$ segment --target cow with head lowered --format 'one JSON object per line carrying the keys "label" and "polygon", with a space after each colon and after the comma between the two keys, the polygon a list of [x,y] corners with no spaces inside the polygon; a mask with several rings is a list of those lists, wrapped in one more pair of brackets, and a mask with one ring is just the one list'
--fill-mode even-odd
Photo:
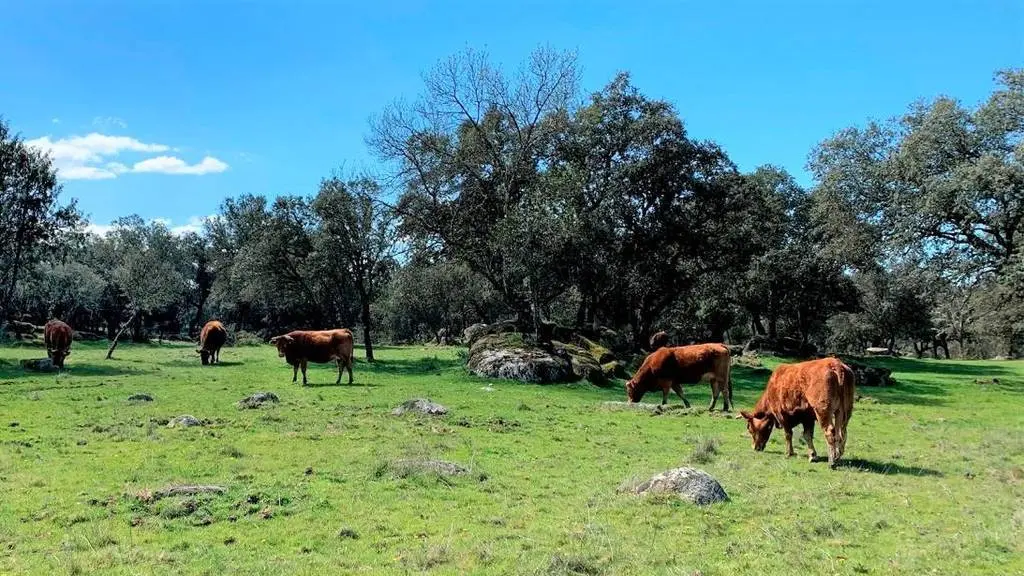
{"label": "cow with head lowered", "polygon": [[73,331],[69,325],[57,319],[52,319],[44,326],[44,341],[47,351],[47,355],[58,369],[63,369],[65,358],[71,353],[70,349],[73,339]]}
{"label": "cow with head lowered", "polygon": [[835,357],[778,366],[772,374],[764,391],[752,411],[741,411],[756,451],[763,451],[774,427],[782,428],[785,433],[787,457],[793,456],[792,431],[797,425],[803,426],[803,437],[808,447],[809,461],[814,462],[817,456],[813,443],[813,433],[815,421],[822,427],[829,450],[828,464],[834,468],[844,453],[847,439],[847,426],[853,411],[855,384],[855,376],[851,368]]}
{"label": "cow with head lowered", "polygon": [[304,387],[307,383],[307,362],[319,363],[337,361],[338,373],[336,384],[340,384],[343,369],[348,369],[349,385],[354,381],[352,372],[354,339],[350,329],[335,329],[333,330],[309,331],[298,330],[271,338],[270,343],[277,348],[279,357],[283,357],[293,368],[293,382],[297,381],[297,373],[301,368]]}
{"label": "cow with head lowered", "polygon": [[219,354],[220,350],[227,341],[227,334],[226,330],[221,322],[216,320],[211,320],[204,325],[201,331],[200,336],[199,346],[196,351],[200,354],[202,365],[219,363]]}
{"label": "cow with head lowered", "polygon": [[710,380],[713,398],[708,410],[713,410],[721,394],[723,398],[723,411],[727,411],[732,403],[732,390],[730,374],[730,353],[727,347],[718,343],[672,347],[663,347],[649,354],[635,374],[626,384],[627,397],[630,403],[639,402],[647,392],[662,391],[662,405],[667,404],[669,389],[673,390],[680,398],[686,407],[690,406],[682,391],[682,384],[698,384],[706,377]]}

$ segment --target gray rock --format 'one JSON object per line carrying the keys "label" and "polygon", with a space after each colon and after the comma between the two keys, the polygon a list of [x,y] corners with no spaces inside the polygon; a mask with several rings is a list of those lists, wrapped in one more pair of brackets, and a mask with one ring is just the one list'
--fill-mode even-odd
{"label": "gray rock", "polygon": [[221,494],[225,492],[226,488],[214,485],[173,485],[152,492],[152,497],[155,499],[178,496],[186,496],[204,494]]}
{"label": "gray rock", "polygon": [[463,333],[463,341],[467,346],[471,346],[475,340],[486,333],[487,329],[487,324],[477,323],[466,328]]}
{"label": "gray rock", "polygon": [[137,393],[129,396],[127,401],[138,402],[151,402],[155,399],[152,396],[146,393]]}
{"label": "gray rock", "polygon": [[893,381],[891,377],[891,370],[881,367],[869,366],[844,359],[843,361],[851,368],[854,373],[856,380],[855,386],[860,387],[885,387],[893,385]]}
{"label": "gray rock", "polygon": [[202,422],[193,416],[189,415],[183,415],[172,419],[167,426],[168,428],[180,427],[184,428],[202,425]]}
{"label": "gray rock", "polygon": [[602,405],[605,409],[613,411],[630,411],[649,412],[654,415],[661,414],[672,411],[683,411],[688,410],[680,403],[672,403],[665,405],[652,403],[638,402],[634,403],[621,401],[605,401]]}
{"label": "gray rock", "polygon": [[412,475],[426,473],[434,473],[445,476],[453,476],[462,475],[468,473],[468,469],[458,464],[450,462],[438,460],[403,459],[391,462],[387,467],[395,477],[406,477]]}
{"label": "gray rock", "polygon": [[441,415],[445,414],[449,411],[445,406],[435,403],[428,399],[419,398],[417,399],[411,399],[404,402],[393,410],[392,414],[398,416],[411,412],[421,413],[428,415]]}
{"label": "gray rock", "polygon": [[727,494],[716,479],[704,471],[688,467],[681,467],[658,474],[646,481],[634,486],[625,487],[621,490],[637,494],[658,493],[674,493],[683,499],[700,506],[729,500]]}
{"label": "gray rock", "polygon": [[278,403],[279,399],[273,392],[257,392],[239,401],[237,405],[239,409],[252,409],[259,408],[263,403],[267,402]]}
{"label": "gray rock", "polygon": [[20,362],[21,367],[26,370],[41,372],[53,372],[57,371],[57,367],[55,366],[50,358],[43,358],[41,359],[22,359]]}
{"label": "gray rock", "polygon": [[571,379],[572,373],[569,362],[536,349],[517,348],[483,350],[471,356],[467,366],[470,372],[478,376],[484,377],[506,379],[537,383],[548,383],[565,381]]}
{"label": "gray rock", "polygon": [[869,347],[865,349],[866,355],[871,356],[894,356],[895,354],[892,350],[886,347]]}

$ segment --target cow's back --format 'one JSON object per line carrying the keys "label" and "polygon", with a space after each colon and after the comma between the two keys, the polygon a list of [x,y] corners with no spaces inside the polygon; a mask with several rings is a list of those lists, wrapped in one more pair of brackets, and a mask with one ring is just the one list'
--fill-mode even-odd
{"label": "cow's back", "polygon": [[853,397],[852,371],[835,357],[790,364],[784,364],[777,367],[770,378],[763,395],[758,405],[773,413],[795,413],[811,409],[830,410],[848,402],[852,405]]}
{"label": "cow's back", "polygon": [[44,328],[44,343],[47,349],[51,349],[62,350],[70,348],[72,340],[73,333],[69,325],[59,320],[54,319],[47,322]]}
{"label": "cow's back", "polygon": [[200,348],[213,351],[219,350],[226,342],[227,336],[226,330],[221,322],[216,320],[211,320],[204,325],[200,335]]}
{"label": "cow's back", "polygon": [[353,339],[351,332],[346,329],[338,329],[334,330],[312,331],[294,331],[287,334],[293,339],[287,355],[288,362],[304,360],[320,363],[324,363],[333,360],[346,357],[351,355]]}
{"label": "cow's back", "polygon": [[694,384],[698,382],[707,374],[715,372],[716,368],[723,357],[728,359],[729,351],[723,344],[699,344],[667,348],[663,348],[658,352],[669,351],[663,363],[663,373],[677,382],[688,384]]}

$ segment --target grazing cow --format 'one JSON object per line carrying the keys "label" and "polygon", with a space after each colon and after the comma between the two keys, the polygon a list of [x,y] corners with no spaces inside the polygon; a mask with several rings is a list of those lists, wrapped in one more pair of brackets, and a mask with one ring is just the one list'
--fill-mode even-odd
{"label": "grazing cow", "polygon": [[297,378],[297,372],[301,368],[304,387],[307,383],[307,362],[324,363],[336,360],[338,368],[338,377],[335,384],[340,384],[343,368],[347,368],[350,386],[353,381],[352,367],[353,363],[353,335],[347,328],[321,331],[295,331],[271,338],[270,343],[276,346],[280,357],[286,358],[287,363],[293,366],[293,383]]}
{"label": "grazing cow", "polygon": [[696,384],[706,377],[710,378],[713,398],[708,410],[713,410],[720,396],[723,392],[723,411],[728,411],[732,401],[732,389],[730,375],[730,354],[727,347],[718,343],[710,343],[685,346],[661,348],[648,355],[639,369],[626,385],[627,396],[630,402],[639,402],[645,393],[660,389],[663,394],[662,405],[667,404],[669,389],[675,391],[686,407],[691,406],[682,393],[682,384]]}
{"label": "grazing cow", "polygon": [[227,334],[226,330],[220,321],[215,320],[211,320],[204,325],[200,334],[199,347],[196,351],[200,354],[202,364],[205,365],[215,363],[219,363],[219,351],[225,343],[227,339]]}
{"label": "grazing cow", "polygon": [[649,342],[651,351],[655,351],[663,347],[667,347],[669,342],[669,338],[668,334],[664,331],[660,331],[651,336]]}
{"label": "grazing cow", "polygon": [[803,436],[808,446],[810,462],[814,462],[817,456],[813,444],[813,429],[816,420],[822,426],[829,449],[829,465],[834,468],[845,451],[847,426],[853,410],[855,382],[856,378],[851,368],[834,357],[778,366],[769,379],[766,388],[752,412],[741,411],[753,441],[753,448],[757,451],[763,451],[774,426],[780,427],[785,431],[787,457],[793,456],[792,429],[798,425],[803,425]]}
{"label": "grazing cow", "polygon": [[58,368],[63,369],[64,363],[64,359],[71,353],[70,349],[73,339],[73,331],[69,325],[59,320],[52,319],[44,326],[44,341],[47,351],[47,355]]}

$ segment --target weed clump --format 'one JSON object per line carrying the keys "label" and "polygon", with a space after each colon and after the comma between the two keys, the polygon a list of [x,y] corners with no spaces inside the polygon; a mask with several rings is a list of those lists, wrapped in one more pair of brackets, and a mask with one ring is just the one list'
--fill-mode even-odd
{"label": "weed clump", "polygon": [[712,461],[714,457],[718,454],[718,450],[719,444],[718,440],[712,437],[702,437],[696,439],[694,448],[689,458],[690,462],[696,464],[706,464]]}

